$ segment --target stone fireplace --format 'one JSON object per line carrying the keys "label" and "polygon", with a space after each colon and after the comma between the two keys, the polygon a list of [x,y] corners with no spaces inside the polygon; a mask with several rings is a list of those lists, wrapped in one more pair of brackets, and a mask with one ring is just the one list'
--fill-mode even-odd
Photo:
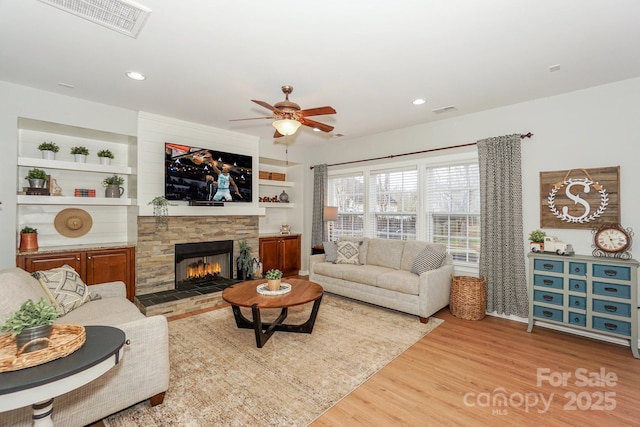
{"label": "stone fireplace", "polygon": [[[231,241],[232,247],[230,257],[220,263],[228,269],[229,279],[235,279],[234,263],[239,253],[239,241],[246,240],[248,245],[253,249],[253,256],[258,256],[259,248],[259,231],[258,216],[228,215],[230,216],[169,216],[166,228],[158,226],[153,216],[138,216],[138,235],[136,249],[136,296],[161,293],[164,300],[172,299],[165,291],[176,291],[176,260],[184,255],[176,255],[176,246],[187,244],[186,248],[199,248],[199,244],[212,242]],[[193,307],[182,307],[178,311],[182,313],[196,310],[211,302],[195,298],[192,302]],[[202,264],[219,262],[209,256],[206,260],[202,259]],[[212,293],[211,299],[217,299],[221,303],[221,296],[214,297]],[[194,207],[194,209],[216,209],[205,207]],[[196,296],[196,292],[187,289],[183,292],[191,292]],[[170,314],[179,314],[172,310]],[[190,264],[198,263],[198,259]],[[222,255],[217,253],[212,256]]]}

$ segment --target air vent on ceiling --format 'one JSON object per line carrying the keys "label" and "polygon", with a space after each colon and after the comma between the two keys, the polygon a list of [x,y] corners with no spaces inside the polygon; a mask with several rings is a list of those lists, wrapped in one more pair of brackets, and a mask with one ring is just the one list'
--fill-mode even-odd
{"label": "air vent on ceiling", "polygon": [[132,37],[136,38],[152,10],[128,0],[38,0],[44,3],[81,17],[105,27]]}
{"label": "air vent on ceiling", "polygon": [[458,110],[457,109],[455,106],[451,105],[452,106],[448,106],[439,108],[432,110],[433,113],[438,114],[454,111]]}

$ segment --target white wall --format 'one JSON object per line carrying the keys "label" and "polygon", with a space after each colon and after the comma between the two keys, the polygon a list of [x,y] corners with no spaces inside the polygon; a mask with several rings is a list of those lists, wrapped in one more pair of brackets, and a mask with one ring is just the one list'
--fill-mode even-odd
{"label": "white wall", "polygon": [[[561,95],[503,107],[353,140],[333,141],[308,150],[305,171],[306,188],[313,188],[313,173],[307,166],[324,163],[328,164],[468,143],[487,137],[518,133],[532,132],[534,137],[522,140],[523,206],[525,240],[530,231],[539,228],[539,172],[580,168],[620,166],[620,191],[621,223],[626,227],[632,227],[638,235],[635,247],[635,258],[640,258],[640,106],[640,77]],[[573,244],[577,254],[591,255],[592,233],[588,230],[546,229],[547,233]],[[310,248],[311,210],[313,195],[305,191],[305,239],[302,248]],[[303,255],[303,269],[307,269],[308,261]],[[458,149],[440,152],[442,154],[469,149]],[[394,160],[384,160],[377,163],[391,164]],[[339,166],[329,170],[339,170]]]}
{"label": "white wall", "polygon": [[137,112],[30,88],[0,81],[0,143],[2,147],[2,156],[0,156],[0,167],[2,182],[0,191],[0,268],[15,267],[18,228],[16,224],[20,222],[16,217],[16,188],[18,188],[18,170],[16,162],[18,154],[18,117],[23,117],[128,135],[137,135]]}

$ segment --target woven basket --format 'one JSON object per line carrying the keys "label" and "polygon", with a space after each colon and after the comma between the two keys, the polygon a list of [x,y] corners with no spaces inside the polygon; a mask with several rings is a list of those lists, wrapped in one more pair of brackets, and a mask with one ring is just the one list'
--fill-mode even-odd
{"label": "woven basket", "polygon": [[43,349],[25,353],[24,349],[17,349],[16,340],[11,335],[7,335],[0,337],[0,372],[5,372],[18,370],[35,366],[63,357],[67,356],[82,347],[86,339],[86,334],[84,326],[60,324],[62,325],[53,325],[49,338],[39,338],[36,340],[45,340],[49,341],[48,347]]}
{"label": "woven basket", "polygon": [[450,311],[456,317],[467,320],[480,320],[485,317],[486,307],[486,277],[480,278],[469,276],[452,276],[452,281],[450,301]]}

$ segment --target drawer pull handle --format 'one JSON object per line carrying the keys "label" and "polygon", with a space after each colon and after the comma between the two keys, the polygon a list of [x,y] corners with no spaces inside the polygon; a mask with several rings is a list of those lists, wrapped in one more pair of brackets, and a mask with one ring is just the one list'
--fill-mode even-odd
{"label": "drawer pull handle", "polygon": [[577,273],[581,271],[582,270],[578,267],[577,267],[573,270]]}
{"label": "drawer pull handle", "polygon": [[553,281],[549,279],[544,279],[543,282],[544,286],[545,285],[551,286],[553,283]]}
{"label": "drawer pull handle", "polygon": [[543,310],[542,313],[547,317],[552,317],[553,315],[553,313],[552,312],[547,310]]}
{"label": "drawer pull handle", "polygon": [[617,311],[617,307],[612,305],[605,305],[604,307],[607,311],[611,312],[615,312]]}
{"label": "drawer pull handle", "polygon": [[543,295],[543,299],[547,301],[552,301],[553,299],[553,297],[549,295]]}
{"label": "drawer pull handle", "polygon": [[617,288],[609,287],[605,287],[604,290],[608,292],[617,293]]}
{"label": "drawer pull handle", "polygon": [[617,275],[617,271],[608,269],[603,271],[605,272],[604,273],[608,276],[615,276]]}
{"label": "drawer pull handle", "polygon": [[579,323],[580,321],[581,320],[577,317],[574,318],[574,323]]}
{"label": "drawer pull handle", "polygon": [[576,306],[580,306],[581,304],[579,300],[575,300],[574,305]]}
{"label": "drawer pull handle", "polygon": [[612,323],[604,323],[605,328],[609,330],[615,330],[617,329],[617,325]]}
{"label": "drawer pull handle", "polygon": [[543,264],[543,268],[547,270],[552,270],[553,268],[553,264]]}
{"label": "drawer pull handle", "polygon": [[575,289],[579,289],[580,288],[580,284],[576,283],[575,282],[574,287]]}

